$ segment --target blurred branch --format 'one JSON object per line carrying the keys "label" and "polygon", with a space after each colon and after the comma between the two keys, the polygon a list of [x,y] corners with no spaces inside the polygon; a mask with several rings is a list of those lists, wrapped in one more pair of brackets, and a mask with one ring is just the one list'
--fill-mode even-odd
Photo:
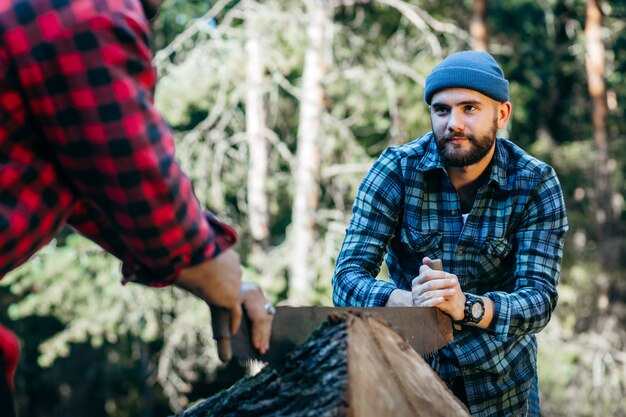
{"label": "blurred branch", "polygon": [[367,172],[371,167],[373,163],[348,163],[346,164],[339,164],[327,166],[322,169],[321,177],[324,179],[328,179],[335,176],[349,174],[363,174]]}
{"label": "blurred branch", "polygon": [[171,55],[183,48],[183,45],[192,39],[197,34],[204,31],[203,27],[207,26],[209,21],[217,16],[232,0],[220,0],[206,13],[195,21],[193,24],[184,31],[175,37],[173,41],[156,53],[154,59],[154,66],[159,67],[165,65]]}

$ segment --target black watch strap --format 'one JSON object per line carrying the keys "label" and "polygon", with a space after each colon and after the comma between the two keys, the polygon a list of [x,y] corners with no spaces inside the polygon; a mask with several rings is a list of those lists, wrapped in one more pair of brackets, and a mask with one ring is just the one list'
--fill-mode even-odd
{"label": "black watch strap", "polygon": [[465,292],[466,300],[464,308],[464,318],[458,323],[464,324],[468,323],[472,323],[476,324],[480,322],[484,316],[485,311],[485,307],[484,302],[481,298]]}

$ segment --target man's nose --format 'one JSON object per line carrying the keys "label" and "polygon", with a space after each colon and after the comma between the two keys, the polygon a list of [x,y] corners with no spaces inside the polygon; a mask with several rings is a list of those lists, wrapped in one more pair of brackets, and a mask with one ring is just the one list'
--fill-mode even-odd
{"label": "man's nose", "polygon": [[462,112],[458,110],[452,109],[448,120],[448,130],[452,132],[459,132],[464,130],[464,118]]}

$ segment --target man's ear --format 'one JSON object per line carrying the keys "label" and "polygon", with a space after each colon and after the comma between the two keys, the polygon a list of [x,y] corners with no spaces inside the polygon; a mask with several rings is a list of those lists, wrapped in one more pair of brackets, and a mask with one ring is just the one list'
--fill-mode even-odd
{"label": "man's ear", "polygon": [[497,109],[498,113],[497,124],[499,129],[505,128],[508,121],[511,115],[512,107],[510,100],[499,104]]}

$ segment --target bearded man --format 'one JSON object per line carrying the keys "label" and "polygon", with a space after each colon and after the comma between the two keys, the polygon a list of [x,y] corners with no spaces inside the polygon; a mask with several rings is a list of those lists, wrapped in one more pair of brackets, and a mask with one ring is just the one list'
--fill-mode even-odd
{"label": "bearded man", "polygon": [[[353,214],[337,261],[333,282],[333,300],[337,306],[401,306],[436,307],[450,316],[455,323],[454,340],[434,356],[430,365],[475,416],[536,416],[540,414],[537,378],[537,345],[535,334],[546,326],[556,305],[564,238],[568,225],[561,187],[553,169],[508,140],[496,136],[498,130],[505,127],[511,115],[509,84],[496,60],[486,52],[466,51],[450,55],[436,66],[427,78],[424,97],[430,111],[432,131],[410,143],[385,150],[363,180],[353,206]],[[384,256],[389,270],[389,280],[376,279]],[[444,272],[430,269],[432,259],[442,259]]]}

